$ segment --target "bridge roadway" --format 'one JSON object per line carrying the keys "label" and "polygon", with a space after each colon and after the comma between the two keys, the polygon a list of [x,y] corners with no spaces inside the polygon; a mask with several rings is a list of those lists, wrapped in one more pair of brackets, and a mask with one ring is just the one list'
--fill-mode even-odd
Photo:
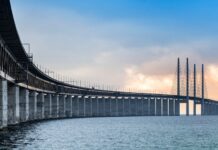
{"label": "bridge roadway", "polygon": [[[71,117],[100,117],[123,116],[180,116],[180,103],[185,103],[186,96],[160,94],[138,93],[115,91],[110,91],[77,86],[65,83],[52,78],[44,73],[33,64],[29,56],[25,51],[20,40],[15,24],[9,0],[0,0],[0,128],[15,124],[22,122],[45,119],[53,119]],[[213,100],[205,99],[203,105],[204,111],[204,115],[218,115],[218,103]],[[197,98],[191,97],[188,99],[192,100],[196,99],[195,105],[202,104],[202,98]]]}

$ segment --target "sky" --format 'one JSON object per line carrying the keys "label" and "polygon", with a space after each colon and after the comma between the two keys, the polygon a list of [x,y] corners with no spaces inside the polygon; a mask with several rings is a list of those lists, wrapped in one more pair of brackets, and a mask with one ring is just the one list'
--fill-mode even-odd
{"label": "sky", "polygon": [[218,41],[218,8],[217,10],[218,1],[198,0],[82,0],[66,0],[62,1],[58,0],[11,0],[12,8],[17,28],[22,42],[31,44],[31,53],[33,53],[35,63],[68,77],[78,81],[81,80],[87,85],[89,81],[93,84],[103,84],[104,88],[108,85],[124,90],[147,92],[169,93],[175,91],[176,77],[176,68],[177,58],[180,57],[182,65],[182,72],[184,72],[185,60],[188,56],[190,60],[191,73],[196,62],[198,71],[200,74],[201,64],[205,64],[206,84],[207,89],[206,96],[214,99],[218,99],[218,72]]}

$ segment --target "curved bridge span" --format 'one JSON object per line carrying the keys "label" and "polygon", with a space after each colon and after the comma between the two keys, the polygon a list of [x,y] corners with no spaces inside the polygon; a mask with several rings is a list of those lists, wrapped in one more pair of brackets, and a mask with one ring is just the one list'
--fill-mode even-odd
{"label": "curved bridge span", "polygon": [[[180,103],[186,103],[186,114],[189,115],[189,101],[194,101],[194,115],[196,115],[196,107],[197,105],[201,106],[201,115],[218,115],[218,104],[215,100],[205,99],[204,96],[204,79],[202,78],[202,97],[189,96],[189,86],[187,86],[187,95],[184,96],[180,95],[180,64],[178,59],[177,90],[177,95],[156,94],[113,91],[103,90],[77,86],[65,83],[52,78],[44,73],[32,63],[31,57],[25,51],[19,37],[15,24],[9,0],[0,0],[0,128],[17,123],[45,119],[50,119],[70,117],[99,117],[122,116],[180,116]],[[204,72],[202,66],[202,76]],[[188,60],[187,62],[187,69],[188,67]],[[189,85],[188,80],[187,81],[187,85]]]}

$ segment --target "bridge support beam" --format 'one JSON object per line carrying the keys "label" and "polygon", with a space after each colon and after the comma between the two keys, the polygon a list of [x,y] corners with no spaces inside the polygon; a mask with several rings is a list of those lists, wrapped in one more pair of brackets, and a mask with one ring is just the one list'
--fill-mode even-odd
{"label": "bridge support beam", "polygon": [[0,120],[1,118],[0,123],[0,128],[5,127],[7,126],[8,122],[8,82],[5,80],[0,80]]}

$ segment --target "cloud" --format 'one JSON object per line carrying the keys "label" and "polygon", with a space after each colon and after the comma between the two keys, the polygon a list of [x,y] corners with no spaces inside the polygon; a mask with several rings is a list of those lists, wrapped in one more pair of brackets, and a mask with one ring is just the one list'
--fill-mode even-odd
{"label": "cloud", "polygon": [[[74,79],[79,80],[85,80],[94,83],[96,82],[113,85],[120,88],[126,88],[148,90],[156,90],[162,92],[169,92],[173,87],[176,69],[176,65],[177,57],[181,57],[183,65],[186,57],[190,57],[191,64],[196,63],[200,66],[201,63],[206,63],[209,67],[208,84],[208,91],[212,91],[212,97],[218,97],[214,90],[217,87],[212,83],[217,83],[216,79],[218,59],[215,57],[218,56],[218,45],[216,39],[205,37],[189,37],[183,36],[179,30],[175,32],[176,28],[172,31],[167,27],[147,25],[141,22],[133,22],[130,20],[100,20],[92,15],[92,18],[82,15],[72,10],[54,9],[50,8],[46,9],[43,7],[39,10],[22,9],[22,7],[14,6],[14,14],[17,25],[22,41],[31,43],[31,50],[34,55],[34,61],[66,76],[70,76]],[[180,36],[176,36],[177,32]]]}

